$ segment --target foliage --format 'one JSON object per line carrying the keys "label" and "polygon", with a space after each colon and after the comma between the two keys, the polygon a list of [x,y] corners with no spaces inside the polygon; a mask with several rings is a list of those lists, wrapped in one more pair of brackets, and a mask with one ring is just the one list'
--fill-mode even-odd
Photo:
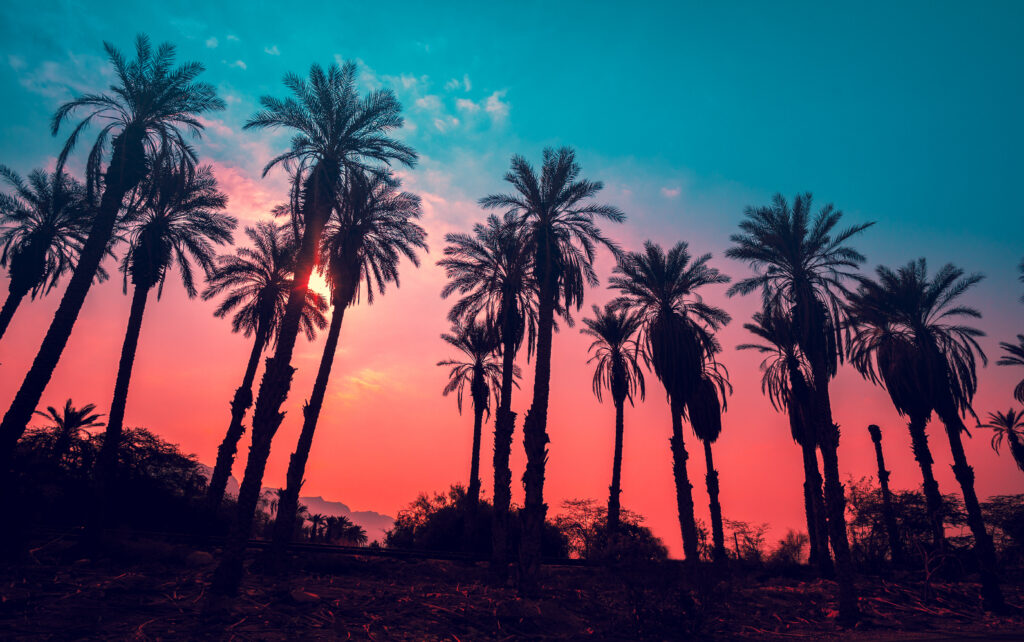
{"label": "foliage", "polygon": [[660,539],[653,535],[649,528],[642,525],[643,517],[626,509],[621,510],[619,529],[610,541],[607,525],[607,506],[593,499],[571,499],[562,502],[562,511],[553,522],[567,540],[569,556],[577,559],[627,561],[659,561],[667,559],[668,551]]}

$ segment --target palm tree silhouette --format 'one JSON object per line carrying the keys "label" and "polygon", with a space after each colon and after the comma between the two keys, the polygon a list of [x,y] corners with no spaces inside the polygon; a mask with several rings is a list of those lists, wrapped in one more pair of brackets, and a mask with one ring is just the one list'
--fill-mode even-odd
{"label": "palm tree silhouette", "polygon": [[134,286],[129,317],[119,363],[111,407],[98,461],[101,502],[104,486],[114,482],[129,386],[144,313],[150,291],[156,287],[159,300],[169,271],[176,265],[188,297],[194,297],[197,293],[193,269],[194,262],[207,277],[214,269],[215,245],[231,244],[236,219],[221,212],[227,203],[227,196],[219,190],[211,168],[205,165],[193,171],[184,166],[164,166],[154,170],[147,181],[138,188],[142,191],[140,210],[131,213],[127,222],[128,248],[121,265],[127,294],[129,279]]}
{"label": "palm tree silhouette", "polygon": [[480,484],[479,473],[481,433],[484,412],[490,413],[490,396],[497,398],[500,392],[501,367],[495,355],[498,345],[498,335],[482,321],[464,321],[453,326],[451,332],[440,335],[443,340],[463,353],[467,360],[442,360],[436,365],[450,368],[448,382],[443,391],[444,397],[455,391],[458,410],[461,415],[465,387],[469,387],[474,413],[474,423],[469,484],[466,497],[473,506],[479,502]]}
{"label": "palm tree silhouette", "polygon": [[717,350],[707,352],[704,361],[704,371],[701,377],[696,391],[687,404],[687,410],[692,429],[703,445],[706,465],[706,485],[709,497],[709,506],[712,529],[713,558],[716,563],[724,563],[727,559],[724,538],[724,530],[722,512],[719,496],[718,471],[714,468],[712,445],[720,436],[722,429],[721,415],[727,409],[727,394],[733,393],[725,367],[714,359],[714,354]]}
{"label": "palm tree silhouette", "polygon": [[[241,384],[237,389],[231,403],[231,420],[223,441],[219,447],[215,466],[211,474],[207,495],[208,504],[212,510],[220,506],[233,465],[238,444],[245,430],[243,419],[252,402],[252,388],[260,356],[277,331],[284,313],[287,299],[294,285],[292,274],[297,246],[294,236],[289,233],[289,228],[269,222],[262,222],[244,231],[252,243],[252,248],[239,248],[232,254],[220,256],[201,297],[206,300],[225,295],[214,314],[222,318],[232,314],[232,332],[242,332],[244,337],[255,336]],[[316,330],[327,326],[323,314],[327,306],[326,300],[312,289],[306,289],[306,303],[300,321],[300,327],[310,342],[314,339]]]}
{"label": "palm tree silhouette", "polygon": [[821,577],[831,577],[834,571],[828,543],[828,532],[822,487],[822,481],[817,458],[817,432],[813,428],[808,412],[811,399],[809,366],[797,342],[791,316],[776,308],[770,307],[753,315],[753,322],[744,324],[744,328],[762,340],[762,343],[742,344],[736,348],[755,350],[764,355],[760,368],[762,372],[762,393],[766,395],[776,411],[787,411],[792,438],[801,448],[805,480],[804,485],[805,510],[810,544],[810,564],[818,566]]}
{"label": "palm tree silhouette", "polygon": [[528,461],[524,475],[525,495],[520,555],[520,589],[526,594],[536,593],[541,551],[541,539],[546,510],[543,500],[544,476],[549,438],[546,428],[550,385],[552,336],[556,311],[571,320],[570,309],[581,307],[586,284],[597,285],[598,281],[593,265],[598,245],[603,245],[617,255],[618,247],[599,230],[597,218],[621,223],[626,216],[615,206],[596,203],[592,200],[603,187],[603,183],[580,178],[580,169],[572,149],[565,147],[556,150],[549,148],[544,150],[540,175],[526,159],[518,155],[512,158],[510,171],[503,178],[515,188],[513,193],[488,195],[480,200],[480,206],[489,209],[501,209],[518,215],[523,226],[522,241],[532,256],[534,274],[538,290],[537,345],[533,399],[524,424],[524,443]]}
{"label": "palm tree silhouette", "polygon": [[320,364],[310,398],[303,410],[303,424],[295,451],[289,461],[286,490],[281,499],[274,530],[274,561],[281,562],[294,529],[293,523],[305,469],[324,399],[346,309],[357,302],[363,283],[368,304],[373,304],[375,290],[383,295],[388,283],[399,285],[399,261],[403,256],[419,267],[418,250],[427,250],[425,230],[415,221],[421,217],[421,203],[418,196],[400,191],[398,179],[352,170],[343,186],[336,215],[327,225],[322,241],[320,265],[331,291],[332,316]]}
{"label": "palm tree silhouette", "polygon": [[221,561],[215,572],[211,588],[214,594],[226,595],[235,593],[242,576],[245,547],[250,534],[272,440],[283,418],[280,408],[288,395],[294,370],[291,360],[305,305],[309,278],[316,261],[324,228],[338,200],[345,175],[362,167],[380,171],[379,165],[396,161],[409,166],[414,165],[417,157],[411,148],[389,137],[390,132],[402,126],[401,107],[391,90],[375,90],[361,98],[355,85],[356,65],[348,61],[342,68],[334,64],[325,72],[318,64],[311,67],[308,81],[294,74],[285,75],[284,83],[295,96],[284,100],[266,96],[261,98],[262,108],[245,125],[245,129],[288,128],[295,131],[290,148],[270,161],[264,169],[264,176],[276,165],[288,163],[293,171],[293,210],[299,219],[294,226],[303,228],[294,271],[294,282],[279,329],[274,356],[268,361],[260,386],[252,421],[252,443],[238,498],[237,515]]}
{"label": "palm tree silhouette", "polygon": [[878,471],[878,475],[883,505],[883,514],[889,541],[891,561],[898,566],[902,561],[902,556],[897,524],[893,506],[892,495],[888,484],[890,473],[886,468],[881,443],[882,436],[881,429],[878,425],[872,424],[867,427],[874,446]]}
{"label": "palm tree silhouette", "polygon": [[811,426],[816,430],[818,446],[822,454],[828,526],[838,572],[840,619],[848,623],[859,619],[859,614],[846,528],[844,491],[839,475],[838,456],[839,430],[832,417],[828,385],[844,355],[842,348],[843,297],[848,293],[844,283],[865,258],[848,244],[849,240],[872,225],[868,223],[837,229],[843,214],[828,203],[812,216],[812,196],[808,193],[795,197],[792,206],[778,193],[769,206],[747,207],[738,233],[729,237],[733,245],[725,252],[728,257],[745,262],[755,270],[755,275],[738,281],[728,291],[728,296],[749,294],[760,289],[765,306],[779,307],[791,314],[797,342],[810,365],[812,402],[808,407]]}
{"label": "palm tree silhouette", "polygon": [[66,402],[64,408],[59,410],[52,406],[47,406],[46,412],[38,411],[34,413],[49,420],[57,434],[53,452],[54,459],[59,462],[70,449],[73,443],[79,440],[83,434],[88,435],[88,428],[100,427],[105,424],[99,420],[104,416],[93,412],[97,407],[93,404],[87,404],[79,408],[75,407],[70,397]]}
{"label": "palm tree silhouette", "polygon": [[321,529],[326,523],[326,518],[321,514],[314,514],[309,517],[311,523],[309,540],[312,542],[316,541],[320,533]]}
{"label": "palm tree silhouette", "polygon": [[849,296],[849,318],[852,334],[848,350],[852,365],[869,381],[886,389],[898,413],[907,417],[914,456],[922,472],[924,493],[932,529],[933,545],[938,552],[946,551],[944,502],[933,472],[933,460],[928,443],[926,427],[934,408],[931,391],[933,374],[926,366],[926,361],[915,338],[915,330],[908,320],[919,315],[920,297],[923,284],[910,277],[904,281],[887,271],[877,283],[865,279],[860,288]]}
{"label": "palm tree silhouette", "polygon": [[[198,115],[225,107],[212,85],[195,81],[204,68],[196,62],[174,68],[175,47],[165,43],[154,52],[148,37],[141,35],[136,38],[136,59],[129,62],[109,42],[104,45],[117,79],[110,93],[82,95],[60,107],[53,117],[52,134],[57,134],[63,122],[75,112],[84,109],[90,112],[71,132],[58,159],[56,172],[60,173],[83,131],[94,121],[103,124],[89,154],[86,168],[87,200],[93,203],[95,191],[102,187],[102,195],[86,239],[65,292],[35,359],[0,425],[0,471],[7,470],[10,456],[17,441],[24,431],[58,362],[112,237],[125,196],[143,180],[159,158],[175,159],[189,166],[196,162],[195,154],[178,128],[186,127],[197,137],[204,127]],[[111,154],[105,169],[102,165],[109,142]]]}
{"label": "palm tree silhouette", "polygon": [[[86,203],[84,185],[65,173],[34,170],[25,180],[10,168],[0,165],[0,178],[14,189],[10,194],[0,194],[0,266],[8,269],[9,293],[0,312],[0,339],[5,332],[17,308],[26,295],[31,294],[31,298],[48,293],[65,273],[73,269],[91,222],[92,209]],[[107,275],[100,269],[97,275],[104,279]]]}
{"label": "palm tree silhouette", "polygon": [[624,426],[624,404],[627,399],[634,406],[634,396],[638,395],[641,401],[645,396],[645,384],[642,370],[639,364],[640,350],[637,338],[642,326],[642,318],[626,309],[617,310],[611,305],[606,305],[603,309],[593,305],[593,318],[585,318],[582,333],[594,338],[587,351],[592,354],[587,363],[596,362],[592,385],[593,392],[600,403],[602,399],[602,390],[610,391],[615,409],[615,436],[612,475],[607,516],[607,529],[612,536],[618,531],[620,516],[621,472]]}
{"label": "palm tree silhouette", "polygon": [[727,282],[730,278],[707,264],[712,256],[707,254],[694,258],[690,255],[687,242],[679,242],[666,253],[659,245],[647,240],[643,252],[631,252],[621,256],[610,280],[610,287],[620,290],[620,295],[613,304],[633,309],[643,321],[642,345],[645,359],[664,386],[670,405],[672,421],[671,447],[680,525],[686,559],[694,565],[698,560],[698,543],[692,491],[686,464],[688,457],[682,432],[682,418],[687,405],[700,390],[705,358],[716,346],[711,333],[728,323],[731,318],[725,311],[704,302],[696,290],[707,286]]}
{"label": "palm tree silhouette", "polygon": [[[1001,349],[1007,353],[999,358],[997,364],[1003,366],[1024,366],[1024,334],[1017,335],[1017,345],[1007,342],[1000,342]],[[1024,403],[1024,377],[1015,387],[1013,395],[1019,403]]]}
{"label": "palm tree silhouette", "polygon": [[489,215],[486,224],[474,224],[473,234],[454,233],[446,235],[445,257],[437,263],[444,267],[449,280],[442,292],[443,299],[457,293],[462,296],[449,313],[449,319],[455,323],[465,316],[472,319],[483,317],[499,334],[502,359],[502,377],[500,401],[495,417],[495,439],[493,457],[494,486],[493,497],[491,572],[500,585],[507,579],[508,557],[509,510],[511,498],[511,472],[509,464],[516,414],[511,411],[512,391],[516,376],[515,357],[525,339],[529,356],[534,346],[537,316],[537,290],[532,268],[532,253],[523,240],[523,223],[511,212],[503,216]]}
{"label": "palm tree silhouette", "polygon": [[858,309],[866,301],[871,301],[879,313],[888,313],[892,331],[905,337],[902,351],[895,358],[914,362],[909,371],[920,380],[921,387],[912,391],[924,397],[918,403],[932,407],[944,424],[954,460],[953,472],[962,490],[968,523],[974,536],[981,576],[983,601],[986,609],[1002,609],[1003,599],[999,584],[993,543],[986,529],[974,485],[974,473],[966,458],[961,437],[967,430],[961,417],[964,412],[973,412],[971,405],[977,386],[975,355],[987,360],[976,339],[985,333],[966,324],[965,320],[980,318],[981,314],[973,308],[959,303],[961,296],[984,277],[978,274],[965,276],[963,270],[949,263],[929,277],[925,259],[921,258],[894,270],[881,266],[876,269],[877,281],[865,277],[852,300]]}
{"label": "palm tree silhouette", "polygon": [[1019,469],[1024,471],[1024,413],[1011,409],[1004,413],[998,411],[989,413],[987,423],[979,423],[978,427],[987,428],[994,431],[991,443],[993,450],[998,453],[1004,439],[1009,445],[1011,454]]}

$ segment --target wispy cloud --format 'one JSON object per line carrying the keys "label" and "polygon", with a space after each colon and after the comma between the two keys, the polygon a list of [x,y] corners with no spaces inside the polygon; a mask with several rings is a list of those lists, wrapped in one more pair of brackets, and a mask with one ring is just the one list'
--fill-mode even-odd
{"label": "wispy cloud", "polygon": [[449,115],[434,118],[434,125],[437,130],[443,133],[445,133],[454,129],[460,124],[460,120],[456,117]]}
{"label": "wispy cloud", "polygon": [[210,37],[204,42],[208,48],[214,48],[218,47],[219,43],[218,39],[215,37]]}
{"label": "wispy cloud", "polygon": [[445,85],[445,90],[451,91],[461,89],[467,92],[471,90],[472,85],[468,74],[464,74],[463,79],[454,78],[450,79]]}
{"label": "wispy cloud", "polygon": [[276,44],[271,46],[264,48],[264,52],[270,55],[277,56],[281,55],[280,51]]}
{"label": "wispy cloud", "polygon": [[239,59],[229,64],[229,66],[235,68],[239,68],[243,70],[247,70],[247,66],[245,62]]}
{"label": "wispy cloud", "polygon": [[438,111],[441,107],[441,103],[439,97],[436,95],[427,95],[416,99],[414,104],[418,108],[430,111]]}
{"label": "wispy cloud", "polygon": [[456,100],[456,108],[461,111],[469,113],[476,113],[481,109],[479,105],[470,99],[461,98]]}
{"label": "wispy cloud", "polygon": [[491,115],[492,119],[497,122],[504,121],[508,116],[510,109],[510,104],[503,100],[507,90],[500,90],[493,93],[486,99],[485,106],[485,110]]}
{"label": "wispy cloud", "polygon": [[660,192],[665,198],[674,199],[680,196],[681,192],[681,187],[661,187]]}

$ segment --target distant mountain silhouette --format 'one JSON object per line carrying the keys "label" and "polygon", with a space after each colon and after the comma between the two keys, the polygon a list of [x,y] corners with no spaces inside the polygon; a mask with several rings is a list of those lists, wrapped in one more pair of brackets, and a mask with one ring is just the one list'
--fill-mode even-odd
{"label": "distant mountain silhouette", "polygon": [[[369,542],[378,541],[383,542],[386,531],[393,527],[395,519],[390,516],[372,511],[354,511],[347,505],[339,501],[328,500],[319,495],[315,497],[300,497],[300,503],[307,507],[309,514],[320,514],[325,516],[344,516],[348,518],[354,523],[365,529]],[[238,481],[231,475],[227,481],[225,496],[237,497],[240,486]],[[202,474],[208,478],[212,471],[211,467],[200,463],[199,467]],[[275,493],[279,489],[264,487],[262,493]]]}

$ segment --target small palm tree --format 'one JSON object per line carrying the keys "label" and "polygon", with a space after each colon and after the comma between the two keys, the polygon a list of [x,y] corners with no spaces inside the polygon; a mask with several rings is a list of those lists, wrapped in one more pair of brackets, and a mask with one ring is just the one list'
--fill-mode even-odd
{"label": "small palm tree", "polygon": [[[107,251],[126,196],[141,183],[159,159],[175,159],[191,167],[195,162],[195,154],[180,131],[183,126],[198,136],[203,128],[199,115],[224,107],[213,86],[195,80],[205,68],[196,62],[174,68],[175,47],[164,43],[154,52],[148,38],[140,35],[136,41],[136,59],[129,62],[110,43],[103,44],[117,77],[110,93],[82,95],[59,108],[53,118],[52,133],[56,135],[64,121],[77,111],[88,110],[88,115],[72,130],[58,159],[56,172],[61,174],[66,159],[87,127],[94,122],[102,125],[86,163],[87,200],[93,203],[95,192],[102,187],[102,194],[73,273],[50,326],[32,365],[0,425],[0,470],[6,470],[15,445],[26,427],[60,358],[102,260]],[[104,169],[103,162],[107,156],[108,142],[111,153]]]}
{"label": "small palm tree", "polygon": [[445,269],[449,280],[442,292],[443,299],[458,293],[461,297],[451,310],[448,318],[455,323],[463,317],[474,319],[481,317],[498,333],[502,365],[502,378],[500,399],[495,418],[493,462],[494,485],[493,498],[491,571],[500,582],[505,582],[508,565],[509,510],[511,499],[511,472],[509,464],[516,415],[511,410],[512,391],[516,376],[515,357],[523,342],[527,343],[527,355],[531,355],[536,334],[537,308],[537,291],[532,269],[532,254],[523,240],[523,224],[512,212],[502,217],[490,215],[485,224],[475,224],[472,234],[447,234],[444,258],[437,263]]}
{"label": "small palm tree", "polygon": [[52,423],[52,428],[57,434],[53,452],[54,459],[60,462],[69,451],[74,443],[79,441],[83,435],[88,436],[88,429],[105,425],[99,420],[104,416],[94,412],[97,407],[93,404],[88,404],[79,408],[75,407],[69,397],[63,409],[59,410],[52,406],[48,406],[46,412],[38,411],[34,413],[47,419]]}
{"label": "small palm tree", "polygon": [[680,525],[686,559],[695,565],[698,559],[697,531],[692,494],[686,463],[688,457],[683,436],[682,419],[686,407],[700,392],[705,360],[718,346],[712,334],[731,320],[727,312],[703,301],[697,291],[708,286],[728,282],[729,277],[709,265],[711,254],[692,258],[686,242],[679,242],[666,253],[659,245],[647,240],[643,252],[631,252],[621,257],[609,285],[621,292],[614,305],[629,307],[643,320],[642,343],[645,358],[665,388],[670,406],[672,425],[671,447]]}
{"label": "small palm tree", "polygon": [[376,174],[351,171],[343,188],[336,215],[328,225],[322,240],[320,265],[331,291],[332,316],[320,364],[310,398],[303,411],[303,426],[286,475],[287,485],[280,504],[274,531],[274,562],[282,562],[291,535],[305,470],[326,392],[346,309],[358,301],[360,291],[364,291],[369,305],[374,301],[374,290],[383,295],[388,283],[399,285],[399,263],[403,256],[419,267],[418,250],[427,251],[426,231],[415,221],[421,217],[421,202],[418,196],[400,191],[397,179]]}
{"label": "small palm tree", "polygon": [[705,358],[704,370],[695,393],[686,406],[693,431],[704,446],[706,469],[706,485],[709,497],[709,507],[711,520],[713,548],[712,552],[713,560],[718,563],[724,563],[727,558],[724,540],[724,528],[719,493],[718,471],[714,468],[712,445],[720,436],[722,429],[721,415],[727,408],[727,394],[733,393],[726,368],[714,359],[714,352],[710,352]]}
{"label": "small palm tree", "polygon": [[[63,275],[73,269],[90,225],[92,209],[86,203],[84,186],[65,173],[36,170],[29,174],[27,181],[6,166],[0,165],[0,178],[11,186],[12,194],[0,194],[0,267],[8,268],[9,294],[0,312],[0,339],[5,332],[17,308],[26,295],[31,294],[31,298],[49,293]],[[100,270],[99,275],[105,278],[105,273]]]}
{"label": "small palm tree", "polygon": [[312,514],[309,519],[311,524],[310,529],[310,541],[312,542],[316,541],[321,533],[322,528],[326,523],[326,517],[319,513],[317,514]]}
{"label": "small palm tree", "polygon": [[544,149],[540,175],[525,158],[515,155],[505,179],[515,189],[512,193],[490,195],[479,200],[482,207],[514,213],[522,223],[522,241],[531,255],[538,293],[537,352],[533,399],[524,424],[524,439],[527,461],[524,477],[525,495],[521,544],[521,561],[520,588],[525,594],[535,594],[539,570],[542,532],[547,509],[542,499],[549,436],[546,429],[550,386],[552,337],[556,311],[570,319],[570,308],[580,309],[586,284],[596,285],[598,280],[593,267],[597,245],[603,245],[618,256],[618,247],[601,232],[597,224],[599,218],[618,223],[624,220],[624,214],[614,206],[595,203],[592,199],[604,188],[602,183],[581,178],[574,151],[569,148],[553,149]]}
{"label": "small palm tree", "polygon": [[153,173],[148,181],[139,188],[143,190],[142,205],[127,224],[128,248],[121,265],[126,294],[130,280],[133,286],[131,307],[116,378],[112,403],[99,460],[101,484],[114,482],[115,474],[130,380],[149,292],[156,287],[158,300],[169,272],[176,266],[188,297],[197,295],[193,266],[194,262],[207,277],[213,271],[215,254],[214,245],[230,244],[237,219],[221,212],[227,203],[227,197],[219,190],[211,169],[205,166],[193,171],[183,167],[164,166]]}
{"label": "small palm tree", "polygon": [[637,337],[643,323],[638,315],[625,309],[616,310],[613,306],[607,305],[602,309],[595,305],[593,309],[593,318],[586,318],[581,333],[594,338],[587,351],[592,354],[587,363],[596,362],[592,385],[595,396],[601,403],[603,390],[610,391],[615,408],[615,432],[612,477],[607,514],[607,529],[613,536],[618,530],[620,517],[621,471],[624,430],[624,404],[627,398],[632,406],[636,395],[643,401],[645,394],[645,384],[642,370],[639,363],[641,356]]}
{"label": "small palm tree", "polygon": [[978,423],[979,427],[990,429],[994,431],[991,443],[994,450],[998,453],[1004,439],[1009,445],[1011,454],[1019,469],[1024,471],[1024,413],[1011,408],[1005,413],[996,411],[989,414],[987,423]]}
{"label": "small palm tree", "polygon": [[[1017,336],[1017,344],[1013,344],[1008,342],[1001,342],[1000,346],[1006,354],[1000,357],[996,364],[1003,366],[1024,366],[1024,334]],[[1013,395],[1019,403],[1024,403],[1024,377],[1015,387]]]}
{"label": "small palm tree", "polygon": [[[213,509],[220,507],[239,443],[245,429],[243,419],[252,402],[252,388],[260,357],[279,327],[289,294],[294,286],[292,274],[297,246],[288,228],[269,222],[262,222],[253,227],[247,227],[245,231],[253,247],[236,249],[235,253],[220,256],[202,295],[204,300],[225,296],[213,314],[221,318],[232,315],[232,332],[242,332],[244,337],[255,336],[241,384],[237,389],[231,403],[231,420],[223,441],[219,447],[215,466],[211,474],[207,495],[209,506]],[[327,326],[323,314],[327,306],[325,299],[313,290],[306,289],[307,302],[300,320],[300,326],[309,341],[313,341],[316,330]]]}
{"label": "small palm tree", "polygon": [[241,485],[237,507],[238,514],[222,559],[214,575],[211,588],[215,595],[234,595],[242,578],[244,556],[273,438],[283,418],[280,408],[288,396],[293,371],[291,360],[305,305],[309,279],[321,247],[323,231],[338,202],[346,176],[362,168],[382,173],[381,166],[397,162],[412,167],[418,158],[412,149],[388,135],[402,126],[401,105],[390,90],[375,90],[360,98],[356,85],[356,64],[349,62],[343,66],[333,65],[325,72],[318,64],[311,67],[308,80],[288,73],[283,81],[294,96],[284,99],[262,96],[262,108],[247,121],[245,129],[290,129],[294,131],[290,148],[270,161],[264,169],[264,176],[276,165],[286,164],[293,171],[295,228],[302,231],[293,277],[295,282],[280,324],[274,356],[269,360],[258,393],[252,421],[252,443]]}
{"label": "small palm tree", "polygon": [[474,423],[469,484],[466,497],[473,506],[479,502],[480,484],[479,472],[481,432],[484,413],[490,413],[490,399],[492,395],[497,398],[499,394],[501,370],[495,355],[498,343],[496,334],[482,322],[472,321],[452,326],[451,332],[440,335],[443,340],[463,353],[468,360],[442,360],[436,365],[450,368],[448,381],[443,390],[443,396],[456,393],[458,411],[461,415],[464,392],[468,385],[474,412]]}

